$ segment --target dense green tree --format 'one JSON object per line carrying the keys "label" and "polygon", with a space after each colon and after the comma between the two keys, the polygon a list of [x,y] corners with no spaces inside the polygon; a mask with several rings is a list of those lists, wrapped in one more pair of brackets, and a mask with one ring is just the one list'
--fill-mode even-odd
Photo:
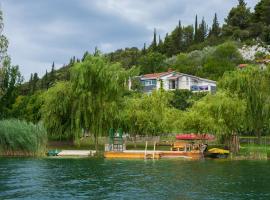
{"label": "dense green tree", "polygon": [[174,91],[173,92],[173,97],[170,102],[171,105],[176,108],[180,110],[185,110],[191,106],[191,102],[189,100],[191,99],[192,93],[191,91],[187,90],[176,90]]}
{"label": "dense green tree", "polygon": [[210,36],[218,37],[219,36],[221,31],[218,20],[216,12],[213,20],[213,23],[211,29],[209,33],[209,37]]}
{"label": "dense green tree", "polygon": [[245,101],[240,99],[236,96],[232,96],[224,92],[218,92],[216,95],[209,94],[194,104],[194,106],[184,113],[181,123],[182,123],[182,129],[186,132],[198,133],[202,134],[207,133],[215,134],[222,142],[222,143],[226,143],[231,146],[231,150],[238,151],[237,147],[230,143],[231,136],[236,134],[238,136],[245,127],[245,114],[246,106]]}
{"label": "dense green tree", "polygon": [[164,61],[166,57],[163,55],[157,52],[150,52],[140,58],[138,62],[139,65],[141,70],[141,73],[144,74],[157,72],[161,72],[167,69],[166,68]]}
{"label": "dense green tree", "polygon": [[[3,36],[3,30],[4,26],[3,19],[3,14],[1,10],[0,11],[0,69],[3,65],[3,62],[7,55],[8,44],[8,40],[4,34]],[[1,78],[0,80],[1,82]]]}
{"label": "dense green tree", "polygon": [[198,42],[198,19],[197,14],[195,18],[195,22],[194,35],[194,41],[197,42]]}
{"label": "dense green tree", "polygon": [[192,25],[190,25],[183,28],[183,49],[186,50],[193,44],[194,34],[194,29]]}
{"label": "dense green tree", "polygon": [[10,58],[6,57],[4,61],[3,60],[3,65],[0,70],[1,71],[0,76],[0,92],[1,90],[0,99],[0,118],[8,117],[9,109],[11,109],[13,103],[14,103],[18,93],[18,86],[21,84],[22,80],[21,74],[20,74],[18,66],[13,66],[12,67]]}
{"label": "dense green tree", "polygon": [[176,53],[180,53],[183,48],[182,47],[182,38],[183,40],[182,26],[180,20],[179,23],[177,27],[172,31],[171,36],[173,47],[172,46],[173,51],[173,55],[178,54]]}
{"label": "dense green tree", "polygon": [[71,84],[70,82],[58,82],[45,93],[42,97],[44,99],[44,103],[41,110],[42,116],[42,120],[48,132],[49,137],[52,139],[60,140],[75,139],[76,135],[75,134],[76,132],[72,130],[72,113],[73,97],[74,97]]}
{"label": "dense green tree", "polygon": [[35,124],[39,122],[41,118],[41,107],[43,104],[43,93],[39,91],[37,92],[36,92],[32,95],[23,96],[19,96],[17,97],[15,102],[12,106],[12,108],[10,112],[10,117],[15,118],[19,118],[17,119],[24,120],[30,122],[35,123]]}
{"label": "dense green tree", "polygon": [[157,40],[157,36],[156,29],[154,29],[153,40],[150,46],[149,45],[149,50],[152,51],[157,51],[157,43],[158,45]]}
{"label": "dense green tree", "polygon": [[74,97],[72,117],[74,126],[79,134],[82,129],[90,131],[94,135],[95,139],[96,149],[98,148],[98,137],[103,134],[106,134],[111,127],[118,128],[115,122],[119,113],[118,104],[121,100],[123,93],[127,87],[127,81],[129,76],[131,76],[130,71],[125,71],[119,63],[113,64],[109,63],[103,56],[87,56],[84,62],[76,63],[72,70],[71,76],[72,90],[76,99]]}
{"label": "dense green tree", "polygon": [[204,58],[202,72],[203,76],[211,79],[216,80],[224,74],[224,72],[229,71],[235,70],[236,66],[241,63],[242,59],[242,57],[238,50],[236,45],[234,43],[228,42],[227,42],[216,47],[216,49],[212,54],[208,55]]}
{"label": "dense green tree", "polygon": [[138,61],[141,56],[141,54],[146,54],[146,49],[141,51],[145,51],[143,52],[141,52],[138,48],[134,47],[130,48],[128,48],[116,50],[115,52],[110,53],[107,55],[106,56],[109,60],[111,62],[118,62],[122,64],[124,68],[129,69],[136,65],[138,65]]}
{"label": "dense green tree", "polygon": [[245,100],[247,105],[246,114],[246,119],[248,130],[255,133],[260,142],[263,131],[265,126],[269,127],[269,111],[270,106],[269,101],[269,82],[270,78],[269,73],[269,69],[266,71],[260,70],[259,68],[251,66],[245,69],[232,72],[227,72],[224,77],[220,82],[219,86],[229,91],[230,93],[238,95],[240,98]]}
{"label": "dense green tree", "polygon": [[51,71],[49,75],[49,85],[52,86],[56,80],[55,67],[54,61],[51,68]]}
{"label": "dense green tree", "polygon": [[255,6],[254,11],[255,9],[254,16],[254,21],[258,23],[259,22],[261,22],[267,25],[270,25],[270,1],[268,0],[262,0]]}
{"label": "dense green tree", "polygon": [[170,132],[175,129],[174,125],[176,112],[180,115],[180,111],[175,109],[170,106],[170,102],[172,97],[172,94],[162,91],[154,91],[151,95],[143,94],[130,97],[126,97],[121,115],[123,120],[122,125],[129,134],[134,135],[158,135]]}
{"label": "dense green tree", "polygon": [[207,36],[208,30],[207,31],[207,26],[205,21],[204,19],[204,17],[199,25],[197,32],[197,41],[200,42],[204,42]]}
{"label": "dense green tree", "polygon": [[249,29],[248,29],[251,25],[252,14],[249,8],[247,8],[246,3],[243,1],[245,0],[239,0],[239,2],[238,6],[231,9],[228,16],[225,20],[226,24],[223,27],[223,34],[227,36],[231,36],[236,39],[238,39],[245,40],[249,38],[250,34]]}

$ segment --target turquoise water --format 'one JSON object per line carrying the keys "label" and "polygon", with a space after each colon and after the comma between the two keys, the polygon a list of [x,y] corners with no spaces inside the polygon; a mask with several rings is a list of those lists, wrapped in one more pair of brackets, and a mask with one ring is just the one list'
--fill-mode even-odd
{"label": "turquoise water", "polygon": [[44,159],[10,158],[0,158],[0,199],[110,199],[181,199],[186,200],[197,199],[201,200],[218,199],[270,199],[270,161],[227,161],[209,160],[199,161],[165,160],[148,161],[140,160],[116,160],[94,159]]}

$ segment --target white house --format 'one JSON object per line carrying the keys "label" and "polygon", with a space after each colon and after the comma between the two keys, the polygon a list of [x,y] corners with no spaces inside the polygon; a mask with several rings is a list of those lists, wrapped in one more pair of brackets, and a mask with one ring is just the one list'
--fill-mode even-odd
{"label": "white house", "polygon": [[203,91],[214,92],[216,91],[216,83],[215,81],[202,78],[191,75],[181,73],[174,71],[169,70],[168,72],[156,73],[150,74],[146,74],[139,77],[141,83],[143,87],[143,91],[146,92],[150,92],[153,90],[160,89],[162,86],[164,90],[166,90],[185,89],[195,92],[199,92]]}

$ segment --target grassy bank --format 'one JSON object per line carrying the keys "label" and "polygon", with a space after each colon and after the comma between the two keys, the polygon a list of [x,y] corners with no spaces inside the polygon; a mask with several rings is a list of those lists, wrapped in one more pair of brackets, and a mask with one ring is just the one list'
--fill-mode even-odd
{"label": "grassy bank", "polygon": [[47,139],[47,134],[45,128],[40,124],[36,125],[23,121],[13,119],[9,120],[4,120],[0,121],[0,155],[9,156],[35,156],[44,155],[46,151]]}

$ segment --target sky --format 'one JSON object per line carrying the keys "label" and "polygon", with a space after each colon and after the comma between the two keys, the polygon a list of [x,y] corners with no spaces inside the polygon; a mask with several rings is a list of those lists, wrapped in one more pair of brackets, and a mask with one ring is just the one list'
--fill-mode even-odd
{"label": "sky", "polygon": [[[217,12],[220,23],[222,24],[230,9],[239,2],[236,0],[127,0],[0,0],[4,18],[4,34],[9,38],[9,47],[8,52],[14,65],[19,65],[22,74],[27,81],[32,73],[37,72],[40,76],[44,75],[46,70],[50,71],[53,61],[57,69],[68,63],[71,57],[81,58],[85,51],[93,52],[96,45],[103,53],[110,52],[120,48],[131,47],[135,46],[141,48],[145,42],[148,46],[152,40],[154,27],[157,29],[157,33],[164,37],[166,33],[171,31],[177,25],[179,20],[185,25],[193,24],[196,13],[200,20],[203,16],[210,26],[215,12]],[[248,6],[253,8],[259,0],[246,0]]]}

